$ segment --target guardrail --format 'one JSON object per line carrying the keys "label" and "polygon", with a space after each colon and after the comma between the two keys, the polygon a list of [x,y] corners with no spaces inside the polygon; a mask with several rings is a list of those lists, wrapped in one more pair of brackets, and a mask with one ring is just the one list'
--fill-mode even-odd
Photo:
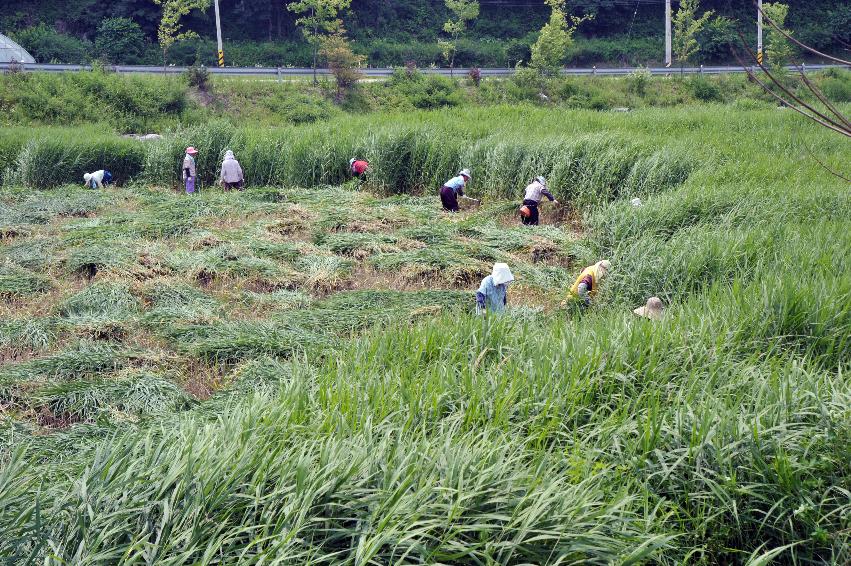
{"label": "guardrail", "polygon": [[[267,67],[208,67],[210,74],[229,76],[270,76],[278,78],[312,76],[313,70],[309,68]],[[746,70],[739,66],[702,66],[696,67],[670,67],[651,67],[646,69],[653,75],[682,74],[717,74],[742,73]],[[90,71],[93,67],[86,65],[22,64],[0,63],[0,70],[6,71],[13,67],[27,72],[65,72]],[[644,67],[620,67],[616,68],[593,67],[589,68],[564,68],[562,74],[568,76],[620,76],[627,75]],[[108,67],[113,72],[122,73],[178,74],[186,71],[188,67],[176,66],[142,66],[117,65]],[[455,75],[459,77],[466,77],[469,68],[457,68],[453,70],[442,68],[422,68],[418,71],[427,74],[437,74],[445,76]],[[369,78],[387,78],[397,69],[391,68],[363,68],[362,73]],[[511,76],[516,71],[512,68],[484,68],[479,70],[482,77]],[[791,65],[787,69],[794,71],[802,69],[812,71],[830,68],[849,68],[841,65],[805,64],[801,66]],[[317,74],[325,76],[330,75],[329,69],[317,69]]]}

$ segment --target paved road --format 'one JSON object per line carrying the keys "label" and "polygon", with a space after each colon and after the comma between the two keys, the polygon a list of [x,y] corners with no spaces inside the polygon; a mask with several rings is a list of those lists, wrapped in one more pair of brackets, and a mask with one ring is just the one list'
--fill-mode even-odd
{"label": "paved road", "polygon": [[[216,67],[210,67],[209,71],[213,74],[231,76],[247,76],[298,77],[312,75],[313,70],[306,68]],[[637,68],[623,67],[621,68],[567,68],[562,71],[564,75],[575,76],[612,76],[627,75]],[[186,71],[186,67],[138,66],[128,66],[123,65],[112,67],[116,71],[122,73],[178,74]],[[64,72],[90,70],[90,66],[76,65],[28,64],[23,66],[24,70],[31,72]],[[701,67],[684,67],[683,72],[689,74],[703,73],[710,74],[743,73],[744,69],[739,66],[701,66]],[[364,75],[371,78],[389,77],[395,70],[391,68],[369,68],[361,70]],[[514,73],[514,68],[482,68],[480,76],[508,76]],[[661,66],[647,69],[654,75],[661,75],[681,72],[679,67],[665,68]],[[422,73],[450,76],[450,69],[421,68]],[[835,67],[845,67],[841,65],[827,65],[807,64],[805,70],[817,70]],[[468,69],[459,68],[454,71],[455,76],[463,77],[467,75]],[[0,63],[0,70],[7,70],[11,65],[7,63]],[[331,71],[319,68],[318,73],[327,76]],[[796,70],[799,68],[791,65],[789,70]]]}

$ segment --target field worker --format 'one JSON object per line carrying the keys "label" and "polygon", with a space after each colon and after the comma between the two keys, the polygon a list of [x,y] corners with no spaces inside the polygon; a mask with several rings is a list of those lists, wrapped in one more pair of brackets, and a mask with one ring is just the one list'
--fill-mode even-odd
{"label": "field worker", "polygon": [[235,159],[233,151],[227,150],[221,167],[220,180],[225,190],[229,191],[235,188],[242,190],[244,182],[244,178],[243,171],[238,161]]}
{"label": "field worker", "polygon": [[99,170],[92,173],[84,173],[84,180],[86,188],[96,189],[101,188],[112,181],[112,174],[107,170]]}
{"label": "field worker", "polygon": [[656,297],[650,297],[645,306],[637,308],[632,312],[640,317],[646,318],[652,320],[661,320],[664,312],[664,307],[660,298]]}
{"label": "field worker", "polygon": [[440,197],[444,210],[452,212],[459,212],[458,197],[464,197],[464,189],[471,179],[471,174],[469,169],[464,169],[456,176],[446,182],[440,190]]}
{"label": "field worker", "polygon": [[366,160],[362,160],[354,158],[352,158],[349,163],[351,172],[353,176],[359,178],[363,179],[368,169],[369,164]]}
{"label": "field worker", "polygon": [[507,285],[515,279],[507,264],[503,263],[496,263],[493,268],[492,274],[484,278],[476,294],[476,311],[477,315],[481,315],[487,312],[494,313],[503,313],[507,304]]}
{"label": "field worker", "polygon": [[191,146],[186,148],[186,154],[183,160],[182,167],[182,178],[185,184],[185,190],[187,194],[194,193],[196,182],[196,164],[195,157],[198,152],[194,147]]}
{"label": "field worker", "polygon": [[611,269],[611,263],[607,260],[602,260],[591,266],[585,268],[576,279],[570,290],[571,295],[580,298],[585,306],[590,306],[591,300],[597,293],[599,285]]}
{"label": "field worker", "polygon": [[541,201],[542,197],[546,197],[552,202],[557,205],[559,204],[553,195],[549,192],[546,180],[543,176],[538,176],[526,187],[524,199],[520,210],[522,223],[525,225],[539,225],[539,212],[538,207]]}

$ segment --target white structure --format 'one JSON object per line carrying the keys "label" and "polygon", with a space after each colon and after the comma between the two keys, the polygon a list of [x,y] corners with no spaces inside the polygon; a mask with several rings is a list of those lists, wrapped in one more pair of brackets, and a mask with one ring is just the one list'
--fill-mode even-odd
{"label": "white structure", "polygon": [[0,34],[0,63],[8,63],[14,61],[21,63],[33,64],[36,63],[35,59],[23,48],[5,35]]}

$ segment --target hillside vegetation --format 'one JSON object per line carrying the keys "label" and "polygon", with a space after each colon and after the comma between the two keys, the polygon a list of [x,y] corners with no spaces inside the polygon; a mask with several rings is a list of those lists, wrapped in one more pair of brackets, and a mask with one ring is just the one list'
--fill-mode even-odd
{"label": "hillside vegetation", "polygon": [[[83,63],[95,58],[121,64],[161,63],[156,31],[162,14],[154,2],[119,0],[108,3],[91,0],[7,0],[0,16],[0,32],[9,33],[41,62]],[[402,65],[411,60],[421,65],[446,64],[437,41],[446,37],[442,30],[449,13],[443,0],[354,0],[342,19],[356,46],[372,66]],[[648,65],[662,60],[664,52],[664,3],[615,0],[569,0],[566,7],[571,14],[595,16],[580,26],[576,44],[569,50],[569,61],[574,65],[609,64]],[[285,0],[220,0],[222,28],[228,65],[255,66],[309,66],[312,61],[311,51],[295,24],[298,15],[288,10]],[[482,3],[480,16],[471,22],[470,32],[459,45],[456,64],[498,67],[513,66],[520,61],[529,62],[531,47],[550,12],[543,1],[506,2],[501,0]],[[785,0],[790,9],[787,24],[797,38],[824,52],[841,53],[851,41],[851,11],[843,0]],[[739,42],[734,21],[749,38],[755,35],[755,13],[750,2],[730,2],[726,0],[701,0],[700,11],[710,10],[722,18],[699,33],[700,62],[734,62],[729,47]],[[198,33],[200,37],[179,42],[167,55],[170,63],[187,65],[197,60],[214,66],[216,54],[214,12],[211,8],[203,12],[194,9],[184,20],[188,29]]]}
{"label": "hillside vegetation", "polygon": [[[833,135],[779,108],[707,105],[616,113],[536,107],[493,107],[346,116],[315,124],[262,129],[221,122],[176,130],[148,146],[98,129],[16,129],[0,143],[5,172],[0,198],[0,556],[15,562],[94,564],[422,563],[427,564],[848,563],[851,559],[851,381],[851,197],[845,185],[807,157],[814,150],[830,168],[847,166],[849,152]],[[495,260],[509,262],[517,275],[505,317],[475,317],[472,292]],[[545,209],[544,227],[521,229],[515,216],[523,188],[533,174],[546,174],[564,209]],[[610,258],[614,270],[590,311],[562,299],[580,268],[603,257]],[[483,205],[452,216],[438,211],[437,185],[463,165],[474,170],[470,191]],[[228,147],[242,160],[251,188],[227,194],[211,186],[219,156]],[[192,198],[172,190],[182,146],[197,145],[204,189]],[[95,192],[80,188],[82,170],[112,166],[122,186]],[[360,190],[346,180],[346,162],[354,153],[374,162],[372,180]],[[669,308],[659,324],[634,318],[630,310],[658,294]]]}
{"label": "hillside vegetation", "polygon": [[[509,79],[485,79],[477,84],[467,78],[455,79],[400,69],[389,80],[359,84],[340,100],[336,100],[333,82],[324,80],[317,88],[301,80],[281,82],[214,78],[200,88],[190,85],[187,77],[136,76],[113,73],[100,68],[92,72],[52,74],[41,73],[0,75],[0,124],[27,128],[0,131],[0,156],[12,153],[28,139],[39,137],[39,130],[31,131],[28,125],[89,126],[86,135],[74,135],[75,143],[86,144],[117,133],[166,133],[180,127],[203,126],[217,120],[239,128],[297,125],[329,121],[368,123],[376,111],[396,111],[399,115],[418,110],[522,105],[543,108],[569,108],[605,111],[654,107],[666,108],[699,103],[732,104],[741,109],[774,108],[777,102],[743,75],[658,77],[640,71],[623,78],[601,77],[541,77],[538,73],[522,71]],[[809,75],[810,79],[835,103],[851,103],[851,72],[839,68]],[[799,81],[789,81],[797,97],[811,100],[814,96]],[[502,119],[497,110],[488,116],[497,126]]]}

